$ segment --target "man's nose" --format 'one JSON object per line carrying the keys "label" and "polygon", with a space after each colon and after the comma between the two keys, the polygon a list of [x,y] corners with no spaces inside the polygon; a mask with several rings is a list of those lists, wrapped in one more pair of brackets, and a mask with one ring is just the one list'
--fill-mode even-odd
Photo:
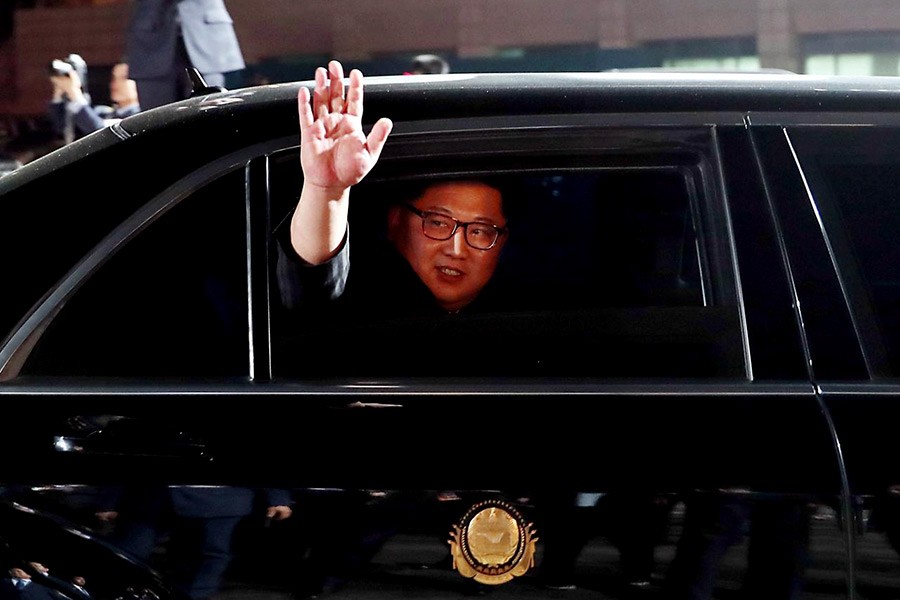
{"label": "man's nose", "polygon": [[464,254],[468,249],[468,245],[465,239],[465,228],[459,226],[450,239],[452,252],[455,255]]}

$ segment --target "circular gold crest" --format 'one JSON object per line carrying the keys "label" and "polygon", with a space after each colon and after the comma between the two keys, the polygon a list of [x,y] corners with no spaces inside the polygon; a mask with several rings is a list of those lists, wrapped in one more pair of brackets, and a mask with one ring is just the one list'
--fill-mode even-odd
{"label": "circular gold crest", "polygon": [[450,544],[454,567],[460,574],[486,584],[498,584],[507,582],[525,573],[533,566],[536,537],[530,523],[526,524],[520,513],[510,504],[497,500],[487,500],[473,505],[451,532]]}

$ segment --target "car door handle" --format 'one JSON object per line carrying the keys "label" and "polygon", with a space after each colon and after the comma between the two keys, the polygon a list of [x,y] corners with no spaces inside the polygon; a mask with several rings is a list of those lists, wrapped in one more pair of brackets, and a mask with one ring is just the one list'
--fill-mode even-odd
{"label": "car door handle", "polygon": [[346,408],[356,409],[371,408],[403,408],[403,404],[391,403],[380,403],[366,402],[356,401],[345,405]]}

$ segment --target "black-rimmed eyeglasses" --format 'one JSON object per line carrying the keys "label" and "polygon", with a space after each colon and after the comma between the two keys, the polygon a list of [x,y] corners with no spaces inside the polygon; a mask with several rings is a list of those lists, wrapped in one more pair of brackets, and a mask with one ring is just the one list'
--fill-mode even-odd
{"label": "black-rimmed eyeglasses", "polygon": [[441,241],[451,239],[459,228],[463,228],[466,243],[473,248],[480,250],[488,250],[494,247],[500,236],[506,233],[507,229],[488,223],[475,221],[471,222],[462,222],[455,218],[445,214],[431,211],[422,211],[411,205],[403,203],[403,206],[421,218],[423,234],[430,239]]}

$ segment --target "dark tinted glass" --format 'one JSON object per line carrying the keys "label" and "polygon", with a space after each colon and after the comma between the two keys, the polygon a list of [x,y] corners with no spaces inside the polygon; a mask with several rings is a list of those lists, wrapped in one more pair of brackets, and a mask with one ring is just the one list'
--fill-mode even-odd
{"label": "dark tinted glass", "polygon": [[25,374],[121,376],[174,376],[247,375],[248,361],[245,204],[242,172],[235,172],[201,189],[171,209],[125,245],[77,290],[50,324],[23,370]]}
{"label": "dark tinted glass", "polygon": [[900,268],[900,247],[897,243],[897,233],[900,229],[900,212],[897,201],[897,191],[900,187],[900,162],[894,150],[900,142],[900,129],[832,129],[792,129],[791,135],[837,261],[858,330],[866,346],[867,358],[874,376],[897,376],[900,372]]}

